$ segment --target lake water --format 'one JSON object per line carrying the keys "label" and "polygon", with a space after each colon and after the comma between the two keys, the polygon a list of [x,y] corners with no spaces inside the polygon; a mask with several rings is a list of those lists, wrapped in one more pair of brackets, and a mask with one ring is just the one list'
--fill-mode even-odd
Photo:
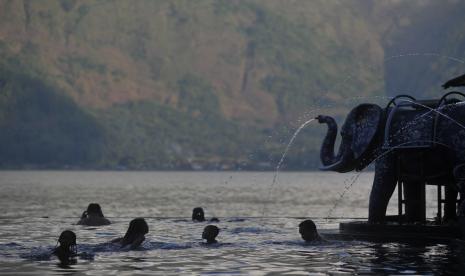
{"label": "lake water", "polygon": [[[61,274],[84,275],[186,275],[198,274],[209,275],[285,275],[417,274],[462,274],[465,270],[464,249],[446,245],[410,245],[398,243],[372,243],[360,241],[329,241],[306,245],[300,239],[297,226],[303,218],[313,218],[321,232],[338,227],[338,223],[356,218],[366,218],[369,193],[373,174],[293,173],[280,173],[277,182],[272,185],[273,172],[111,172],[1,171],[0,177],[0,275],[27,275]],[[133,251],[122,251],[106,246],[105,242],[124,234],[131,218],[145,217],[151,229],[141,249]],[[78,251],[86,254],[77,260],[77,264],[66,267],[58,266],[58,260],[49,256],[61,232],[67,229],[75,231],[78,238]],[[200,238],[203,228],[208,223],[193,223],[190,219],[192,207],[203,206],[207,217],[220,217],[219,245],[205,246]],[[90,201],[100,203],[104,213],[114,224],[108,226],[94,227],[74,225]],[[395,196],[389,208],[391,214],[397,213]],[[430,203],[435,196],[435,190],[428,188],[427,196]],[[428,208],[428,216],[435,216],[435,207],[433,203]],[[331,220],[326,218],[337,202],[337,205],[331,213]]]}

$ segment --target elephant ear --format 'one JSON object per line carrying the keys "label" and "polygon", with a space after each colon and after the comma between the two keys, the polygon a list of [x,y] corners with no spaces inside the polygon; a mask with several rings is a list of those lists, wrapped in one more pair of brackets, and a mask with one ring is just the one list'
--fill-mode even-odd
{"label": "elephant ear", "polygon": [[346,120],[347,126],[351,128],[352,138],[351,148],[353,152],[355,160],[360,162],[364,162],[363,159],[367,156],[371,155],[374,149],[373,145],[376,135],[380,128],[382,117],[382,108],[375,104],[361,104],[352,110],[349,114]]}

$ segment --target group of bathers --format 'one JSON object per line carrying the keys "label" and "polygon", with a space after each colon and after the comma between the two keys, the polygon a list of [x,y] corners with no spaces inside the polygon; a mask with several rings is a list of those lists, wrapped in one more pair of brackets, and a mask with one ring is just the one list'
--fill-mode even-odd
{"label": "group of bathers", "polygon": [[[111,240],[110,243],[120,245],[122,248],[135,249],[139,247],[145,239],[145,235],[150,230],[144,218],[136,218],[130,221],[129,226],[124,236]],[[69,230],[64,230],[61,234],[58,240],[58,246],[54,249],[53,253],[59,258],[62,263],[69,263],[69,259],[77,255],[76,242],[76,234]],[[77,225],[97,226],[108,225],[112,223],[104,216],[101,208],[98,203],[90,203],[86,211],[84,211]],[[299,224],[299,232],[303,240],[307,242],[318,241],[322,240],[313,221],[308,219]],[[201,238],[206,240],[206,244],[212,244],[217,243],[216,238],[221,230],[215,225],[210,225],[205,226]],[[192,212],[192,221],[197,222],[206,222],[204,210],[200,207],[195,207]],[[208,220],[210,222],[219,222],[218,218],[214,217]]]}

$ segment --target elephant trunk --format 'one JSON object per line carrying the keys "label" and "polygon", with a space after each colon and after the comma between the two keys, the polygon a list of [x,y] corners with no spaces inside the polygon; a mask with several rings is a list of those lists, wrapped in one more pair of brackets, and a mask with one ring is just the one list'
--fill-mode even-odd
{"label": "elephant trunk", "polygon": [[323,141],[320,152],[320,158],[323,165],[322,170],[327,170],[341,172],[345,172],[353,170],[353,163],[351,166],[353,159],[353,154],[350,148],[350,141],[344,138],[344,136],[336,156],[334,150],[335,142],[338,130],[337,124],[333,118],[328,116],[323,116],[321,115],[316,118],[319,123],[324,123],[328,125],[328,130],[326,135]]}
{"label": "elephant trunk", "polygon": [[320,123],[326,123],[328,127],[327,132],[322,144],[320,152],[320,157],[321,161],[324,166],[328,166],[335,163],[336,157],[334,153],[334,149],[338,128],[337,124],[332,117],[324,117],[320,115],[317,118]]}

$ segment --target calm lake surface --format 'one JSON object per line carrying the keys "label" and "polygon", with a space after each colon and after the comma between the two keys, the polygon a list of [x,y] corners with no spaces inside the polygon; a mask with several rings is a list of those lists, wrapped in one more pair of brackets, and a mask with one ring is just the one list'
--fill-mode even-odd
{"label": "calm lake surface", "polygon": [[[441,274],[464,275],[465,250],[456,245],[410,245],[398,243],[381,244],[358,241],[329,241],[306,245],[299,237],[297,226],[303,218],[313,218],[321,232],[338,228],[338,222],[367,217],[368,200],[373,174],[293,173],[280,173],[277,182],[273,184],[273,172],[89,172],[37,171],[1,171],[0,177],[0,275],[44,275],[48,274],[97,275],[188,275],[196,274],[211,275],[289,275],[414,274],[434,275]],[[151,229],[141,250],[121,251],[104,244],[111,239],[124,235],[130,220],[136,217],[145,217]],[[78,251],[85,254],[77,259],[77,264],[66,267],[58,266],[58,260],[49,254],[56,244],[59,234],[66,229],[75,231],[78,238]],[[190,219],[192,208],[202,206],[206,212],[206,217],[220,217],[220,222],[215,224],[221,229],[217,245],[207,246],[202,243],[201,234],[207,223],[192,223]],[[100,202],[104,213],[114,224],[108,226],[94,227],[74,225],[90,202]],[[395,195],[388,210],[393,214],[397,212]],[[429,203],[435,196],[435,189],[427,188]],[[435,216],[435,207],[432,203],[428,209],[428,217]]]}

